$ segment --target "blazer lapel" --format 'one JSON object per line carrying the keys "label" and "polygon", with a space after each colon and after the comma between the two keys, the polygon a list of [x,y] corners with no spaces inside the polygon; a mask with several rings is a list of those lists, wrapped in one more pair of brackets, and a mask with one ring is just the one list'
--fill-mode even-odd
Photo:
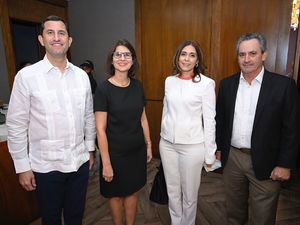
{"label": "blazer lapel", "polygon": [[268,71],[265,70],[264,74],[260,91],[257,104],[254,121],[253,127],[253,131],[255,129],[257,122],[258,121],[260,116],[263,111],[264,106],[267,101],[266,101],[268,97],[269,90],[272,86],[271,85],[270,76],[271,76]]}
{"label": "blazer lapel", "polygon": [[229,105],[230,116],[229,119],[230,119],[229,123],[230,127],[229,128],[230,134],[232,133],[233,123],[234,113],[235,109],[236,97],[239,84],[240,77],[240,73],[237,73],[233,78],[233,82],[231,82],[231,85],[228,91],[228,95],[230,100]]}

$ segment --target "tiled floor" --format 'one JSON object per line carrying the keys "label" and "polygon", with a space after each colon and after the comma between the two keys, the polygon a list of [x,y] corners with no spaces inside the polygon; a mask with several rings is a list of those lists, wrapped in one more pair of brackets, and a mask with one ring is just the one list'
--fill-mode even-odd
{"label": "tiled floor", "polygon": [[[198,211],[196,221],[196,225],[225,225],[225,199],[222,179],[222,175],[218,173],[209,173],[203,172],[201,186],[199,191],[198,206]],[[159,163],[159,160],[153,160],[148,166],[148,180],[147,184],[140,192],[140,197],[137,214],[136,225],[170,225],[170,219],[167,206],[155,204],[149,201],[149,194],[153,178],[156,172],[156,167]],[[96,170],[93,175],[91,175],[89,183],[84,221],[84,225],[113,225],[108,206],[107,200],[100,196],[98,180],[98,173]],[[283,189],[278,206],[277,221],[276,225],[300,225],[300,180],[299,182],[288,189]],[[29,225],[41,225],[40,220],[39,220]]]}

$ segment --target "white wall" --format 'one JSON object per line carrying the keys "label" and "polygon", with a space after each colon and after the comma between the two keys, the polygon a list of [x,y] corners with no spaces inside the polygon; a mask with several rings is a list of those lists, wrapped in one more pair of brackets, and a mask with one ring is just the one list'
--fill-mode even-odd
{"label": "white wall", "polygon": [[106,58],[109,50],[118,39],[126,38],[128,40],[134,45],[135,29],[134,4],[134,0],[69,0],[69,19],[70,33],[73,38],[73,42],[71,48],[71,61],[76,65],[80,65],[85,59],[89,59],[94,62],[95,67],[94,76],[98,83],[106,78],[105,69]]}

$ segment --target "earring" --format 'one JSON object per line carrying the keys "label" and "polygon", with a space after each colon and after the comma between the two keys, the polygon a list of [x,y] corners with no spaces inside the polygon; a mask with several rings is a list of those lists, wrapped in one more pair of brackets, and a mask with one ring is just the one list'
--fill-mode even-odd
{"label": "earring", "polygon": [[200,82],[201,78],[200,75],[196,75],[194,78],[195,83],[196,82]]}
{"label": "earring", "polygon": [[198,63],[194,66],[197,68],[198,68]]}

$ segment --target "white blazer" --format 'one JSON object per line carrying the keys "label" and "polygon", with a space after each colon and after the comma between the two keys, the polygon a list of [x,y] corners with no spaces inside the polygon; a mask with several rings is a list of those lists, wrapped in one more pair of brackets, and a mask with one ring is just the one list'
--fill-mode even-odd
{"label": "white blazer", "polygon": [[215,92],[215,82],[211,79],[201,74],[201,81],[196,83],[191,80],[184,80],[179,78],[178,75],[167,77],[165,81],[165,93],[163,105],[163,110],[161,126],[161,132],[160,134],[163,139],[175,144],[195,144],[204,143],[206,152],[205,161],[208,164],[214,163],[215,157],[216,146],[215,139],[215,103],[216,99]]}

